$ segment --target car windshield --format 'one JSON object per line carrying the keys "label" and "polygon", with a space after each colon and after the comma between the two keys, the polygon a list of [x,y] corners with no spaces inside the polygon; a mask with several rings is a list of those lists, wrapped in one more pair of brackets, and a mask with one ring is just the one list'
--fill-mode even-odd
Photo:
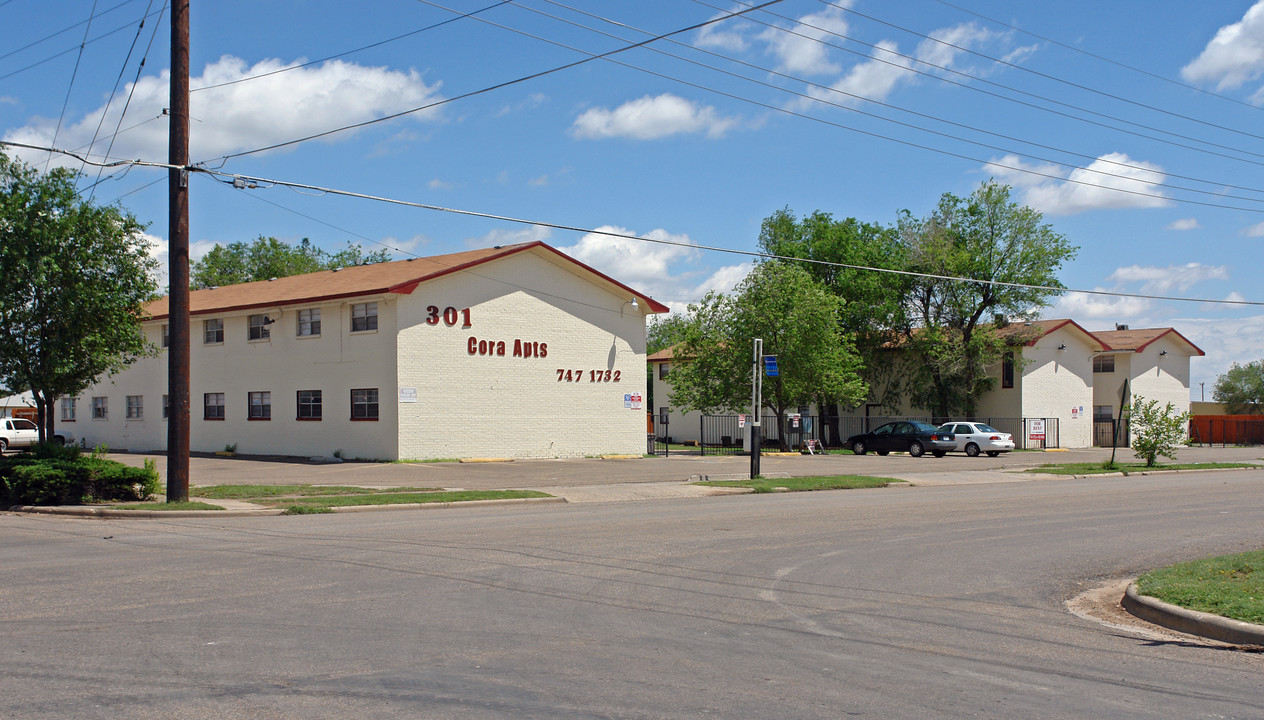
{"label": "car windshield", "polygon": [[930,423],[922,422],[913,422],[909,425],[912,425],[915,432],[924,432],[928,433],[943,432],[938,428]]}

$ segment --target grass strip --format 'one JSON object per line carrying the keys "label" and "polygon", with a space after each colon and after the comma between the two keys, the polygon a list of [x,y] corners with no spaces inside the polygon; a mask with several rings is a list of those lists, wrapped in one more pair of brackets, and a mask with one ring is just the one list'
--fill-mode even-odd
{"label": "grass strip", "polygon": [[826,490],[871,488],[884,487],[890,484],[905,482],[899,479],[868,476],[841,475],[837,476],[816,476],[781,478],[766,478],[760,477],[753,480],[719,481],[701,481],[693,484],[716,487],[750,487],[755,493],[764,492],[783,491],[796,492]]}
{"label": "grass strip", "polygon": [[1147,573],[1137,580],[1138,593],[1186,608],[1214,614],[1246,622],[1264,625],[1264,549],[1232,555],[1214,557],[1175,565]]}
{"label": "grass strip", "polygon": [[436,488],[369,488],[350,486],[325,486],[305,484],[295,485],[219,485],[190,488],[190,493],[197,497],[212,499],[255,499],[292,496],[359,495],[404,492],[426,492],[440,489]]}
{"label": "grass strip", "polygon": [[223,507],[198,501],[186,501],[182,502],[146,502],[106,506],[111,509],[130,510],[169,511],[188,510],[225,510]]}
{"label": "grass strip", "polygon": [[492,490],[488,491],[460,491],[381,493],[366,495],[329,496],[319,497],[293,498],[271,503],[274,506],[283,506],[288,508],[307,507],[330,507],[343,506],[462,502],[481,500],[537,498],[551,497],[548,493],[530,490]]}
{"label": "grass strip", "polygon": [[1160,464],[1150,467],[1141,462],[1131,463],[1117,463],[1113,469],[1106,467],[1105,463],[1090,463],[1047,464],[1026,470],[1029,473],[1036,473],[1066,475],[1082,475],[1121,473],[1125,475],[1146,471],[1169,470],[1206,469],[1249,468],[1259,466],[1252,463],[1184,463]]}

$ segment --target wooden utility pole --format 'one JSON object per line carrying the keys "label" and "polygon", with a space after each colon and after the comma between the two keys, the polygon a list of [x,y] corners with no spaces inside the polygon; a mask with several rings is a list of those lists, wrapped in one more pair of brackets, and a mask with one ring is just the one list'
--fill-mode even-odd
{"label": "wooden utility pole", "polygon": [[171,20],[171,49],[169,131],[169,192],[169,304],[167,486],[167,502],[188,501],[190,434],[190,341],[188,172],[189,154],[189,84],[190,0],[173,0]]}

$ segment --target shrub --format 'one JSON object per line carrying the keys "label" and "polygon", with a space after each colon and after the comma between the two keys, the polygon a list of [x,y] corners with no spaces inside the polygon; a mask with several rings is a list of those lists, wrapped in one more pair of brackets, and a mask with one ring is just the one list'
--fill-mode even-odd
{"label": "shrub", "polygon": [[54,457],[40,457],[38,453],[29,453],[0,460],[0,505],[30,505],[79,504],[93,502],[143,500],[153,496],[158,488],[158,474],[152,461],[147,461],[144,468],[135,468],[95,455],[84,457],[78,454],[54,453]]}
{"label": "shrub", "polygon": [[1160,455],[1175,460],[1177,446],[1185,440],[1189,417],[1188,413],[1176,414],[1173,404],[1169,401],[1164,408],[1159,409],[1157,400],[1148,400],[1138,395],[1134,399],[1129,411],[1129,424],[1133,434],[1132,447],[1137,457],[1146,461],[1147,468],[1156,465],[1158,456]]}

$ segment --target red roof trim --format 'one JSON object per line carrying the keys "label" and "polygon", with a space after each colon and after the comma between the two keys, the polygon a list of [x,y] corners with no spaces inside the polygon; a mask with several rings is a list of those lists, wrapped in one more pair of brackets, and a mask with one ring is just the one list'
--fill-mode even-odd
{"label": "red roof trim", "polygon": [[1194,349],[1198,356],[1205,356],[1205,352],[1203,351],[1173,328],[1167,328],[1150,340],[1138,346],[1135,352],[1139,353],[1142,352],[1149,346],[1161,338],[1169,334],[1174,334],[1184,342]]}

